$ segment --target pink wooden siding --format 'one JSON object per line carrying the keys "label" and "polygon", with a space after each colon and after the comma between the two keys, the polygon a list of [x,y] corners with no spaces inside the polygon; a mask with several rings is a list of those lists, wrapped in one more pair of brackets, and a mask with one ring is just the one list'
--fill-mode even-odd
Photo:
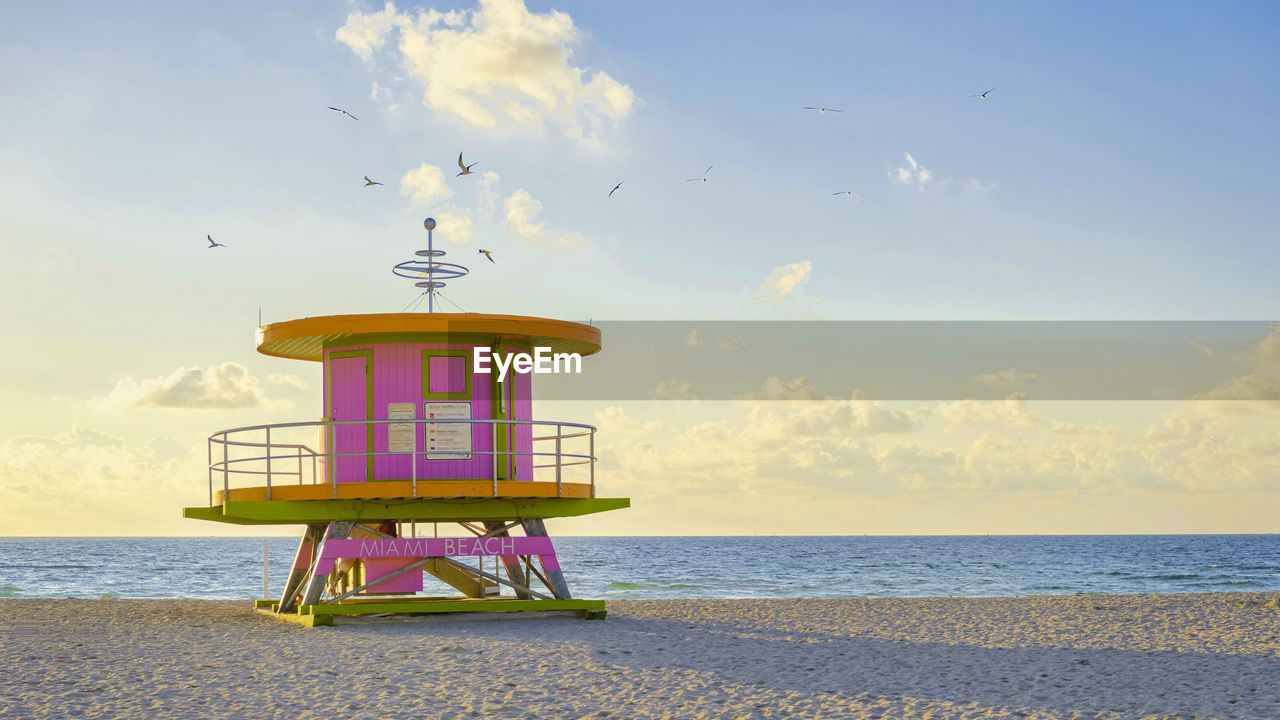
{"label": "pink wooden siding", "polygon": [[[358,350],[370,350],[372,355],[373,419],[386,419],[390,403],[413,403],[416,417],[423,418],[423,402],[467,402],[467,398],[432,400],[423,398],[423,351],[472,351],[475,345],[455,343],[381,343],[329,348],[325,353],[326,381],[335,398],[359,395],[363,401],[366,390],[364,376],[339,370],[342,359],[330,359],[330,354]],[[491,425],[477,424],[472,426],[472,458],[468,460],[428,460],[420,454],[417,461],[417,479],[490,479],[493,475],[493,458],[485,453],[493,449]],[[433,368],[430,392],[465,392],[465,374],[458,378],[458,367],[470,374],[472,361],[469,355],[460,359],[434,355],[431,361],[445,360],[442,385],[436,385],[437,374]],[[472,419],[483,420],[492,419],[492,375],[472,375],[470,399]],[[512,418],[532,419],[531,376],[516,374],[507,378],[513,389]],[[382,455],[374,459],[374,479],[410,479],[412,475],[409,456]],[[526,426],[516,429],[514,448],[517,452],[530,452],[533,432]],[[532,480],[533,459],[526,455],[516,459],[516,480]],[[363,451],[363,436],[358,442],[353,436],[343,435],[338,438],[337,452]],[[389,449],[386,425],[374,427],[374,451],[385,452]],[[418,426],[417,438],[418,451],[423,451],[423,426]],[[552,443],[539,443],[539,451],[551,452]],[[512,353],[524,349],[511,347]]]}
{"label": "pink wooden siding", "polygon": [[[423,572],[407,572],[400,576],[373,585],[365,594],[390,593],[413,593],[423,590]],[[365,581],[370,582],[401,569],[414,561],[398,559],[362,558],[364,563]]]}
{"label": "pink wooden siding", "polygon": [[[329,363],[332,416],[334,420],[367,420],[366,358],[362,356],[336,358]],[[367,428],[361,425],[339,425],[334,428],[335,445],[339,453],[351,452],[358,453],[366,452],[367,442]],[[367,459],[362,456],[343,456],[335,459],[336,482],[365,482],[367,473]]]}
{"label": "pink wooden siding", "polygon": [[[511,418],[517,420],[532,420],[532,374],[513,373],[507,376],[507,382],[513,383],[513,396]],[[553,457],[524,455],[516,457],[514,480],[527,481],[533,480],[533,466],[555,462]],[[532,438],[536,432],[540,436],[552,433],[553,429],[549,427],[535,427],[528,425],[516,425],[513,446],[518,451],[529,452],[532,448]],[[537,452],[554,452],[554,441],[542,441],[537,444]],[[519,348],[508,346],[505,350],[510,353],[527,352],[524,348]]]}
{"label": "pink wooden siding", "polygon": [[454,356],[430,356],[429,361],[429,393],[461,393],[466,391],[467,358]]}

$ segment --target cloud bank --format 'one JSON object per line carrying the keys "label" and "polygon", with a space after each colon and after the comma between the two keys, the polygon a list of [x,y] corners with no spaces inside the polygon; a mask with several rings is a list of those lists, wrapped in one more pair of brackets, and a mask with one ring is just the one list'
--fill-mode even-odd
{"label": "cloud bank", "polygon": [[604,132],[612,129],[632,112],[638,100],[631,88],[602,71],[591,72],[572,62],[581,35],[568,14],[553,10],[543,13],[529,11],[522,0],[482,0],[474,10],[399,12],[391,2],[375,13],[352,12],[334,37],[365,61],[373,61],[394,34],[399,41],[390,52],[406,74],[423,88],[423,104],[440,114],[473,127],[509,131],[554,127],[564,136],[589,147],[600,144]]}
{"label": "cloud bank", "polygon": [[289,406],[289,402],[270,399],[262,389],[258,378],[254,377],[245,366],[232,361],[206,368],[180,367],[167,376],[139,380],[131,377],[120,378],[110,393],[99,404],[108,407],[176,408],[189,409],[226,409],[263,408]]}

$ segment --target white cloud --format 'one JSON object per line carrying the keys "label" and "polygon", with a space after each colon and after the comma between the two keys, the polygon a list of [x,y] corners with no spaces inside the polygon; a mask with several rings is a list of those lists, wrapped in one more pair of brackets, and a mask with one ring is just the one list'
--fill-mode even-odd
{"label": "white cloud", "polygon": [[1124,430],[1118,427],[1096,423],[1092,424],[1083,424],[1072,422],[1055,421],[1046,431],[1051,434],[1081,436],[1096,436],[1105,438],[1118,439],[1124,435]]}
{"label": "white cloud", "polygon": [[970,490],[1046,490],[1070,488],[1079,485],[1081,472],[1075,455],[1070,448],[1032,443],[1022,439],[1005,437],[988,431],[975,440],[963,457],[962,465],[968,478]]}
{"label": "white cloud", "polygon": [[287,407],[290,403],[269,399],[261,388],[258,379],[250,374],[248,368],[238,363],[228,361],[205,369],[194,367],[180,367],[167,376],[139,380],[129,377],[118,380],[112,391],[97,404],[106,407],[130,407],[212,409]]}
{"label": "white cloud", "polygon": [[471,245],[475,237],[474,221],[468,213],[445,210],[434,214],[438,224],[433,234],[444,241],[453,245]]}
{"label": "white cloud", "polygon": [[923,485],[926,478],[921,471],[944,472],[955,470],[959,459],[956,452],[950,449],[932,450],[924,448],[917,442],[908,442],[893,445],[889,447],[873,447],[869,453],[878,460],[881,472],[900,476],[907,474],[912,475],[913,485]]}
{"label": "white cloud", "polygon": [[504,209],[508,230],[520,238],[533,242],[553,244],[566,249],[582,248],[588,244],[581,236],[576,234],[558,235],[547,232],[543,223],[534,222],[534,217],[542,211],[542,204],[535,200],[524,189],[520,189],[508,197],[504,205]]}
{"label": "white cloud", "polygon": [[971,192],[987,192],[993,190],[998,186],[994,183],[984,183],[976,178],[968,178],[963,184],[964,189]]}
{"label": "white cloud", "polygon": [[816,400],[820,398],[816,388],[808,384],[802,375],[789,381],[784,381],[777,377],[768,377],[760,391],[739,399],[781,401]]}
{"label": "white cloud", "polygon": [[382,99],[390,99],[392,94],[391,89],[381,85],[376,80],[371,84],[370,97],[372,101],[377,102]]}
{"label": "white cloud", "polygon": [[949,431],[954,431],[956,426],[967,424],[991,424],[1017,426],[1031,426],[1039,420],[1039,414],[1028,409],[1026,393],[1012,393],[1001,401],[962,400],[941,405],[939,409],[941,416],[950,424]]}
{"label": "white cloud", "polygon": [[630,114],[637,102],[632,89],[601,70],[593,73],[570,62],[580,35],[569,14],[553,10],[545,13],[530,12],[522,0],[481,0],[477,9],[467,11],[399,13],[390,2],[379,13],[351,13],[335,38],[368,61],[394,31],[400,33],[395,55],[407,74],[424,88],[423,104],[442,114],[474,127],[526,131],[553,125],[565,136],[588,146],[599,145],[603,131],[611,129]]}
{"label": "white cloud", "polygon": [[[1125,516],[1172,505],[1196,508],[1224,492],[1248,491],[1223,501],[1228,524],[1234,516],[1229,504],[1268,503],[1280,489],[1280,437],[1273,430],[1255,435],[1236,435],[1222,429],[1184,443],[1142,441],[1142,425],[1119,427],[1052,422],[1041,428],[993,428],[960,441],[920,422],[927,409],[905,405],[881,406],[857,395],[854,402],[635,403],[596,414],[597,454],[611,462],[605,481],[611,494],[648,498],[625,518],[610,519],[607,531],[679,533],[683,527],[711,534],[740,532],[743,522],[764,532],[802,533],[818,524],[832,531],[853,532],[870,527],[882,516],[890,523],[881,531],[892,532],[908,517],[929,518],[909,527],[921,532],[942,519],[968,516],[967,532],[1006,527],[1030,518],[1029,529],[1048,521],[1076,531],[1151,531],[1178,525],[1128,525]],[[713,500],[726,510],[709,516],[702,508]],[[1194,509],[1189,512],[1211,519],[1216,511]],[[1255,510],[1251,527],[1266,526]]]}
{"label": "white cloud", "polygon": [[1037,378],[1037,374],[1032,372],[1020,372],[1015,368],[1009,368],[993,373],[983,374],[973,377],[974,382],[995,387],[1002,387],[1014,390],[1020,389],[1028,382]]}
{"label": "white cloud", "polygon": [[897,168],[896,173],[891,174],[891,178],[897,182],[908,185],[915,184],[922,191],[926,184],[934,179],[933,173],[918,162],[909,152],[905,156],[908,166]]}
{"label": "white cloud", "polygon": [[441,168],[424,162],[417,168],[409,171],[403,175],[400,181],[400,194],[411,196],[413,200],[423,205],[429,205],[435,200],[451,197],[454,193],[446,184],[445,177]]}
{"label": "white cloud", "polygon": [[374,51],[382,47],[398,17],[394,4],[388,2],[382,11],[368,14],[357,12],[349,14],[346,23],[336,31],[336,38],[365,60],[370,60]]}
{"label": "white cloud", "polygon": [[[843,438],[884,434],[910,433],[920,429],[923,413],[890,409],[877,402],[867,400],[861,389],[856,389],[849,400],[828,400],[803,403],[798,409],[781,415],[766,405],[756,405],[750,416],[750,423],[742,435],[757,441],[775,441],[795,437],[830,437]],[[787,384],[773,379],[775,391],[780,394],[787,392],[809,398],[816,397],[816,391],[800,377]]]}
{"label": "white cloud", "polygon": [[771,271],[757,291],[766,294],[751,300],[747,304],[755,304],[772,301],[777,302],[793,297],[798,290],[809,280],[813,266],[810,261],[802,261],[778,267]]}
{"label": "white cloud", "polygon": [[306,382],[294,374],[278,373],[272,373],[267,376],[268,383],[275,385],[279,385],[301,390],[305,390],[310,387]]}
{"label": "white cloud", "polygon": [[649,398],[655,400],[696,400],[697,396],[691,390],[691,384],[688,382],[680,383],[673,379],[672,381],[659,382],[649,394]]}
{"label": "white cloud", "polygon": [[[723,334],[714,340],[715,345],[724,351],[729,352],[741,349],[746,346],[745,340],[741,334]],[[681,334],[683,345],[690,347],[698,347],[704,345],[708,340],[697,327],[693,327]]]}
{"label": "white cloud", "polygon": [[716,343],[723,351],[733,351],[747,347],[745,341],[741,334],[726,334],[716,339]]}
{"label": "white cloud", "polygon": [[1168,414],[1160,425],[1149,425],[1145,430],[1144,439],[1148,441],[1177,441],[1197,438],[1204,434],[1206,426],[1204,420],[1196,415],[1185,411]]}
{"label": "white cloud", "polygon": [[1204,436],[1193,446],[1181,452],[1174,462],[1172,473],[1188,490],[1205,490],[1225,487],[1246,488],[1280,488],[1280,442],[1277,438],[1253,435],[1228,435],[1223,437]]}
{"label": "white cloud", "polygon": [[1265,411],[1280,411],[1280,323],[1270,327],[1266,336],[1247,352],[1241,354],[1238,360],[1252,370],[1247,374],[1236,377],[1197,397],[1202,400],[1250,401],[1255,402],[1217,403],[1216,409],[1226,414]]}
{"label": "white cloud", "polygon": [[630,417],[623,408],[616,406],[611,406],[594,414],[594,420],[601,432],[611,431],[618,432],[637,432],[652,433],[660,431],[664,425],[659,421],[653,420],[639,422]]}
{"label": "white cloud", "polygon": [[[201,468],[205,463],[204,446],[189,449],[166,437],[137,445],[76,424],[70,431],[52,436],[31,436],[14,438],[0,444],[0,521],[10,534],[49,535],[54,520],[56,533],[74,535],[125,534],[151,530],[159,524],[174,532],[185,522],[176,517],[176,507],[207,503],[207,480]],[[157,521],[157,516],[162,513],[175,522]]]}
{"label": "white cloud", "polygon": [[500,177],[497,172],[487,171],[482,174],[480,184],[480,207],[486,216],[492,216],[496,211],[497,204],[500,198],[497,188]]}

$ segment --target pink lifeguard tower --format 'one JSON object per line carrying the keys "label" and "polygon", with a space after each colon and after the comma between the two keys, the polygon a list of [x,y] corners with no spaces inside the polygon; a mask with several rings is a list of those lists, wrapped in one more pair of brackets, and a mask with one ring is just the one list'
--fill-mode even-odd
{"label": "pink lifeguard tower", "polygon": [[[256,347],[262,354],[323,363],[323,419],[237,428],[213,433],[209,439],[209,505],[184,508],[184,517],[243,525],[298,524],[304,527],[292,568],[279,599],[256,601],[257,609],[310,626],[331,623],[336,615],[566,609],[591,619],[605,617],[605,601],[572,598],[544,520],[626,508],[629,499],[596,497],[594,426],[533,418],[533,378],[521,356],[544,356],[553,367],[600,351],[600,332],[591,325],[528,316],[435,312],[435,297],[447,281],[467,275],[466,267],[441,261],[444,251],[434,249],[431,234],[436,222],[427,218],[427,248],[393,269],[396,275],[414,280],[427,300],[428,312],[311,317],[259,326]],[[430,575],[461,595],[428,594],[423,580]],[[501,363],[511,368],[503,378],[497,369]]]}

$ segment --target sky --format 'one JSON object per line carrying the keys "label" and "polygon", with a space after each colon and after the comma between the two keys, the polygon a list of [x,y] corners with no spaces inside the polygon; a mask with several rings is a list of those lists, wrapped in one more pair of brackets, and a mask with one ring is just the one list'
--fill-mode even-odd
{"label": "sky", "polygon": [[[1270,3],[1128,3],[1091,6],[1013,3],[530,3],[496,0],[428,5],[360,3],[42,3],[4,6],[0,85],[0,334],[0,533],[8,535],[149,535],[262,534],[180,519],[180,508],[206,498],[206,436],[226,427],[315,419],[321,414],[319,365],[259,356],[252,341],[257,323],[327,314],[397,312],[411,305],[417,291],[388,271],[423,244],[422,218],[438,219],[437,241],[473,273],[447,287],[446,298],[465,311],[527,314],[583,321],[671,321],[686,324],[718,321],[1257,321],[1255,333],[1228,346],[1201,335],[1169,353],[1217,368],[1200,392],[1158,402],[1036,399],[1047,369],[1000,362],[973,372],[972,394],[909,402],[810,387],[803,362],[779,369],[754,396],[722,403],[676,375],[646,399],[545,402],[537,414],[599,426],[601,494],[632,497],[631,510],[556,523],[557,534],[719,534],[1275,532],[1280,500],[1280,349],[1276,184],[1280,9]],[[727,352],[711,323],[696,350]],[[456,178],[459,151],[474,173]]]}

